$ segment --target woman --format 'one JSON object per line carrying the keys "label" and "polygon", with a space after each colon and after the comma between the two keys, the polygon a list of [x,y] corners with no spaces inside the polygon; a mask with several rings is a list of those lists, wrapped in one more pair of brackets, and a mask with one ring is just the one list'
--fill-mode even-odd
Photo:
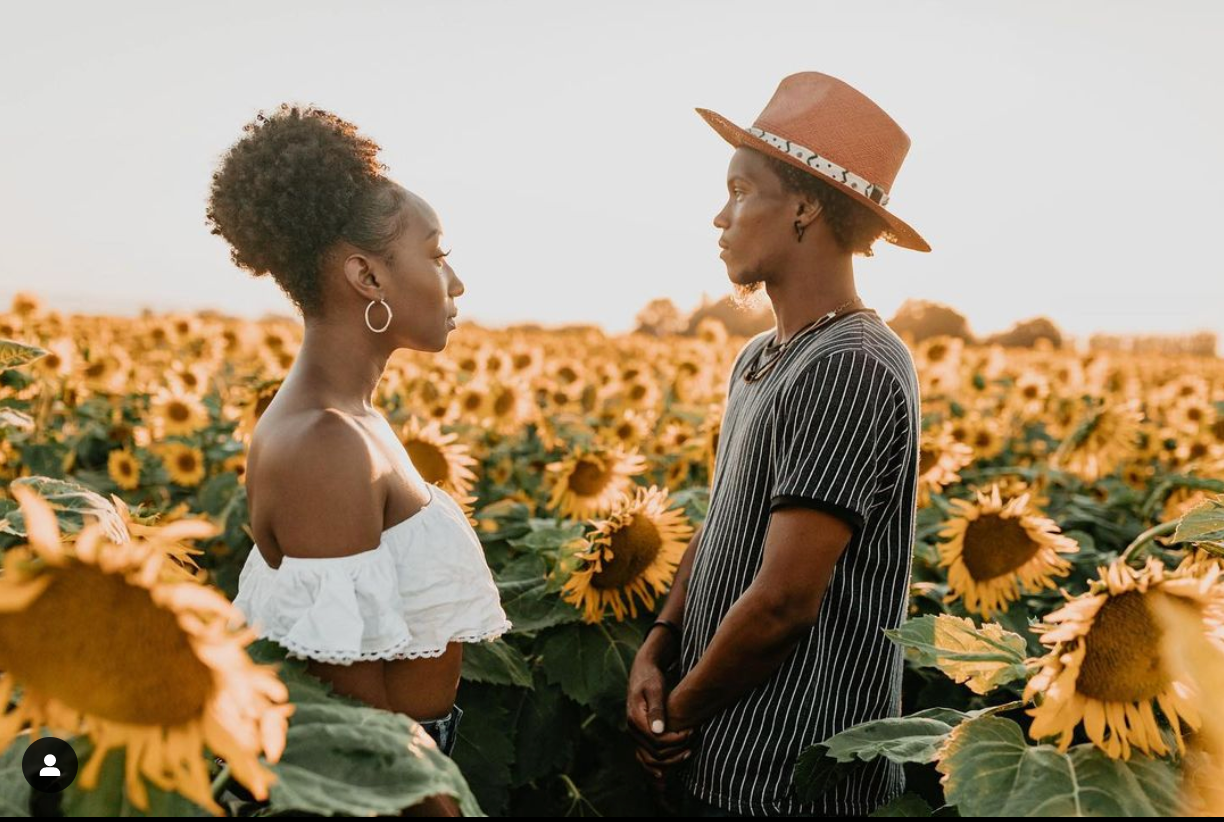
{"label": "woman", "polygon": [[[255,544],[241,573],[236,604],[259,633],[283,645],[339,693],[415,718],[449,755],[462,710],[456,703],[464,642],[495,639],[510,628],[479,541],[462,509],[448,494],[424,481],[389,423],[371,401],[390,354],[401,348],[436,352],[444,349],[464,286],[446,260],[439,218],[425,201],[385,176],[376,158],[379,146],[332,113],[284,104],[270,117],[260,114],[222,160],[211,185],[208,223],[231,244],[233,262],[258,276],[270,273],[304,315],[304,339],[295,362],[252,433],[245,478]],[[435,810],[455,812],[452,801],[439,799]]]}

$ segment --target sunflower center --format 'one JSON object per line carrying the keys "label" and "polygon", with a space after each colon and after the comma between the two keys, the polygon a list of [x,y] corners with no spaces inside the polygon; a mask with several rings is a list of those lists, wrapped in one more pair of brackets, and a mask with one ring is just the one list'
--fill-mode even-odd
{"label": "sunflower center", "polygon": [[127,477],[132,476],[134,467],[130,461],[125,458],[118,462],[118,470],[121,475]]}
{"label": "sunflower center", "polygon": [[147,590],[90,567],[76,564],[50,571],[56,578],[40,596],[23,611],[0,615],[0,667],[15,672],[28,689],[57,699],[82,713],[112,721],[142,725],[178,725],[200,717],[213,688],[211,670],[196,656],[189,639],[173,613],[156,605]]}
{"label": "sunflower center", "polygon": [[1003,518],[996,513],[987,513],[968,523],[963,544],[963,560],[967,569],[975,580],[982,581],[989,580],[1018,569],[1037,553],[1040,546],[1032,540],[1016,518]]}
{"label": "sunflower center", "polygon": [[419,440],[409,440],[406,446],[411,461],[426,482],[434,484],[448,480],[450,475],[449,465],[445,457],[437,447],[429,443]]}
{"label": "sunflower center", "polygon": [[494,412],[496,416],[503,416],[508,414],[514,406],[515,401],[515,397],[512,391],[506,390],[499,394],[494,403]]}
{"label": "sunflower center", "polygon": [[177,458],[176,463],[179,469],[184,472],[194,471],[198,464],[194,454],[190,451],[185,451],[180,453]]}
{"label": "sunflower center", "polygon": [[604,561],[601,572],[592,576],[591,586],[600,589],[622,589],[637,580],[656,559],[662,546],[660,532],[648,516],[634,515],[631,521],[610,536],[612,559]]}
{"label": "sunflower center", "polygon": [[937,463],[939,454],[935,450],[927,448],[921,448],[918,470],[919,475],[927,473]]}
{"label": "sunflower center", "polygon": [[190,411],[185,404],[175,401],[168,405],[167,412],[168,417],[177,422],[186,422],[190,417]]}
{"label": "sunflower center", "polygon": [[608,483],[609,474],[601,463],[585,458],[577,461],[568,481],[569,487],[577,494],[581,496],[595,496],[602,492]]}
{"label": "sunflower center", "polygon": [[1168,682],[1160,663],[1160,655],[1153,652],[1159,645],[1162,632],[1152,615],[1143,593],[1136,591],[1127,591],[1108,598],[1097,613],[1085,639],[1086,651],[1075,689],[1087,697],[1110,702],[1138,702],[1156,697],[1164,690]]}

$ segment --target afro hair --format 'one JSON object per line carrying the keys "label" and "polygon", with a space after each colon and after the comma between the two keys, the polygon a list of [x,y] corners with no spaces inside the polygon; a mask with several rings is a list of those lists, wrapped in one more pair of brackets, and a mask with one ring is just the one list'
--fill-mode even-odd
{"label": "afro hair", "polygon": [[381,146],[359,133],[354,125],[326,111],[283,103],[270,117],[261,112],[242,128],[245,133],[225,154],[213,176],[206,216],[211,233],[220,235],[230,244],[232,262],[256,276],[270,274],[305,316],[317,315],[323,310],[321,270],[324,253],[341,238],[364,250],[383,255],[403,227],[407,192],[383,175],[387,168],[376,159]]}

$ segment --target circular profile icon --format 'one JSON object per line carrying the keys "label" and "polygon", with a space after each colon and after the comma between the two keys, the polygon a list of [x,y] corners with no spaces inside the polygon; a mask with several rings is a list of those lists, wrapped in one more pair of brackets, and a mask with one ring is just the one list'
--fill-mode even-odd
{"label": "circular profile icon", "polygon": [[23,755],[22,768],[26,780],[36,790],[46,793],[58,793],[71,784],[77,775],[78,761],[74,750],[67,742],[55,737],[43,737],[30,744]]}

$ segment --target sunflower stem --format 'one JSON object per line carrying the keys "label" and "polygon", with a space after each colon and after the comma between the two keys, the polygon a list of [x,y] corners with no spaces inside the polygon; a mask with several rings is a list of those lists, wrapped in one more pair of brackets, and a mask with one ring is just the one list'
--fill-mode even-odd
{"label": "sunflower stem", "polygon": [[219,798],[221,793],[229,779],[230,773],[229,765],[225,764],[222,768],[218,775],[211,784],[211,794],[215,802]]}
{"label": "sunflower stem", "polygon": [[1156,537],[1175,531],[1180,522],[1179,519],[1163,523],[1148,529],[1135,538],[1125,550],[1119,559],[1124,563],[1128,563],[1133,557],[1137,555],[1140,549]]}
{"label": "sunflower stem", "polygon": [[1024,706],[1024,700],[1016,700],[991,707],[983,711],[980,715],[981,717],[990,716]]}

